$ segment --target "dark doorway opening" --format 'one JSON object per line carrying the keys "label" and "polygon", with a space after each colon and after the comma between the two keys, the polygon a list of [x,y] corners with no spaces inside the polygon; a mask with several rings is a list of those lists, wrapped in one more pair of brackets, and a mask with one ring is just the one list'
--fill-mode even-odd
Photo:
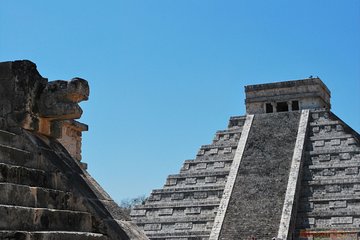
{"label": "dark doorway opening", "polygon": [[292,110],[299,110],[299,102],[297,101],[292,101]]}
{"label": "dark doorway opening", "polygon": [[288,106],[287,102],[278,102],[276,108],[277,112],[284,112],[288,111]]}
{"label": "dark doorway opening", "polygon": [[266,103],[266,113],[272,113],[273,112],[273,108],[272,104],[268,103]]}

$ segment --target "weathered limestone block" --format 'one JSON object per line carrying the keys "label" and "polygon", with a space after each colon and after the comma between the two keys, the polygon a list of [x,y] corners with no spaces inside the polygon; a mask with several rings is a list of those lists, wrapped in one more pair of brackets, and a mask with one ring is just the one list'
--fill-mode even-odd
{"label": "weathered limestone block", "polygon": [[351,158],[350,153],[341,153],[339,154],[340,160],[349,160]]}
{"label": "weathered limestone block", "polygon": [[201,212],[201,208],[199,207],[189,207],[191,208],[186,208],[185,210],[185,214],[189,215],[194,214],[200,214]]}
{"label": "weathered limestone block", "polygon": [[190,222],[185,222],[183,223],[179,222],[181,223],[177,223],[175,224],[175,228],[176,230],[187,229],[191,229],[193,226],[194,225]]}
{"label": "weathered limestone block", "polygon": [[227,147],[223,149],[223,153],[231,153],[232,152],[232,148],[231,147]]}
{"label": "weathered limestone block", "polygon": [[329,208],[346,208],[347,206],[347,201],[330,201],[329,204]]}
{"label": "weathered limestone block", "polygon": [[136,209],[138,210],[134,210],[131,212],[131,216],[146,216],[146,209]]}
{"label": "weathered limestone block", "polygon": [[144,229],[146,231],[154,231],[161,230],[161,226],[162,228],[161,224],[145,224]]}
{"label": "weathered limestone block", "polygon": [[163,216],[172,215],[173,213],[173,209],[171,208],[162,208],[164,209],[159,209],[158,214],[159,216]]}

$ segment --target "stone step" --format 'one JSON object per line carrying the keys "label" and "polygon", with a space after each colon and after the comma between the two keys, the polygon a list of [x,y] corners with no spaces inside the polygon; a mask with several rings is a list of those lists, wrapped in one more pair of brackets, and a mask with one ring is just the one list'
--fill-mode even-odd
{"label": "stone step", "polygon": [[16,133],[4,130],[0,130],[0,144],[3,145],[19,149],[25,150],[29,150],[29,147],[31,152],[32,148],[32,145],[28,138],[27,138],[24,133],[27,132],[19,129],[21,131]]}
{"label": "stone step", "polygon": [[159,201],[164,202],[173,201],[177,202],[178,201],[185,201],[190,200],[195,202],[198,201],[216,200],[221,199],[224,189],[224,185],[218,185],[216,186],[206,186],[208,187],[201,186],[189,188],[171,188],[157,189],[153,190],[148,200],[151,201]]}
{"label": "stone step", "polygon": [[225,170],[218,171],[220,170],[215,171],[211,170],[213,171],[202,172],[188,173],[183,173],[170,175],[169,174],[168,179],[171,178],[175,179],[182,178],[195,178],[211,176],[227,176],[229,173],[229,171],[223,171]]}
{"label": "stone step", "polygon": [[229,118],[228,128],[232,129],[234,128],[241,127],[245,124],[246,116],[233,116]]}
{"label": "stone step", "polygon": [[232,161],[232,158],[231,160],[215,161],[185,161],[180,171],[180,174],[194,173],[198,172],[215,171],[223,170],[225,168],[230,169]]}
{"label": "stone step", "polygon": [[308,170],[315,170],[320,169],[318,170],[324,169],[334,168],[332,169],[340,168],[345,168],[356,167],[360,167],[360,162],[358,161],[352,160],[348,160],[345,162],[333,162],[310,165],[308,165],[306,166],[310,169]]}
{"label": "stone step", "polygon": [[8,145],[0,144],[0,162],[7,161],[14,159],[14,161],[18,161],[20,163],[19,165],[29,160],[33,157],[31,152],[14,147]]}
{"label": "stone step", "polygon": [[355,201],[360,201],[360,192],[359,195],[349,194],[345,194],[341,196],[331,197],[321,197],[315,198],[317,197],[302,198],[299,200],[300,204],[304,204],[310,202],[315,202],[313,203],[320,202],[338,201],[348,201],[346,200]]}
{"label": "stone step", "polygon": [[355,164],[351,165],[347,164],[347,166],[342,165],[342,166],[331,167],[325,168],[311,168],[313,169],[305,168],[303,171],[303,176],[302,180],[305,181],[319,180],[326,179],[339,179],[352,178],[356,177],[359,173],[359,168],[360,166],[356,166]]}
{"label": "stone step", "polygon": [[136,221],[137,224],[151,224],[156,223],[158,224],[163,223],[172,224],[180,222],[190,222],[188,223],[203,222],[214,221],[215,217],[215,214],[209,214],[205,215],[201,214],[199,217],[199,215],[187,216],[169,216],[155,217],[137,218]]}
{"label": "stone step", "polygon": [[[356,191],[357,190],[353,188],[348,191],[341,189],[335,189],[337,191],[331,191],[332,189],[327,189],[330,190],[330,191],[326,191],[326,189],[320,189],[320,191],[317,191],[317,189],[314,190],[317,192],[312,193],[307,189],[301,190],[302,199],[303,198],[311,198],[318,199],[322,198],[327,199],[340,199],[344,198],[349,197],[349,195],[355,199],[356,198],[360,197],[360,190],[358,190]],[[355,190],[355,191],[351,191],[351,190]]]}
{"label": "stone step", "polygon": [[[346,214],[345,212],[349,210],[349,209],[354,212],[358,212],[360,211],[360,207],[355,205],[359,203],[348,205],[347,207],[347,203],[345,201],[342,203],[338,203],[341,201],[335,201],[337,202],[338,206],[335,206],[336,203],[330,204],[332,203],[320,203],[316,204],[300,205],[300,207],[298,210],[299,213],[306,213],[310,214],[314,212],[316,213],[325,212],[333,212],[337,214],[342,214],[340,215]],[[313,208],[310,207],[312,206]]]}
{"label": "stone step", "polygon": [[218,176],[208,175],[210,176],[200,177],[179,178],[168,178],[165,184],[164,185],[164,189],[180,189],[189,187],[194,186],[204,186],[208,187],[225,186],[227,175],[216,175]]}
{"label": "stone step", "polygon": [[353,135],[351,134],[347,134],[341,133],[340,135],[340,133],[336,135],[332,134],[326,135],[319,135],[310,137],[310,141],[326,140],[339,139],[344,139],[344,140],[349,138],[353,138]]}
{"label": "stone step", "polygon": [[220,137],[224,135],[240,134],[241,134],[242,130],[242,129],[240,126],[239,128],[235,128],[222,130],[218,130],[216,133],[216,135],[219,135]]}
{"label": "stone step", "polygon": [[360,182],[360,177],[358,176],[349,176],[345,178],[337,178],[331,179],[327,178],[319,180],[309,180],[311,181],[304,180],[303,183],[309,185],[309,186],[322,185],[329,185],[348,184],[359,184]]}
{"label": "stone step", "polygon": [[150,209],[169,208],[177,208],[196,207],[218,207],[220,203],[220,200],[214,201],[204,200],[200,200],[202,201],[192,201],[172,202],[163,202],[159,203],[155,202],[146,202],[146,204],[142,205],[138,205],[133,209]]}
{"label": "stone step", "polygon": [[233,152],[229,154],[211,155],[197,155],[194,161],[195,162],[208,162],[225,161],[232,160],[234,157],[235,152]]}
{"label": "stone step", "polygon": [[138,209],[134,209],[132,210],[130,215],[133,217],[158,217],[158,216],[171,217],[180,218],[188,216],[199,216],[201,213],[201,216],[209,216],[207,215],[214,216],[218,210],[218,206],[214,206],[208,207],[210,206],[196,207],[192,206],[191,207],[187,207],[165,208],[158,208]]}
{"label": "stone step", "polygon": [[203,145],[202,144],[201,149],[208,150],[216,148],[221,149],[230,147],[234,149],[236,149],[238,144],[236,143],[239,141],[223,141],[223,142],[212,144],[207,145]]}
{"label": "stone step", "polygon": [[23,185],[7,183],[0,183],[0,204],[5,205],[23,206],[26,207],[43,208],[67,210],[87,211],[83,204],[83,199],[79,197],[75,197],[72,193],[58,190],[48,189],[49,188],[33,187]]}
{"label": "stone step", "polygon": [[311,121],[310,126],[314,127],[312,126],[318,126],[333,125],[342,125],[342,123],[341,122],[336,120],[332,121],[333,120],[328,120],[326,121],[318,121],[312,122]]}
{"label": "stone step", "polygon": [[354,146],[350,146],[346,147],[342,146],[334,146],[330,148],[321,149],[317,149],[309,152],[310,156],[318,155],[323,154],[330,154],[347,153],[360,153],[360,147]]}
{"label": "stone step", "polygon": [[37,231],[33,232],[19,231],[0,231],[0,239],[13,240],[48,240],[101,240],[105,240],[109,239],[107,237],[103,235],[98,233],[84,232],[78,232],[56,231]]}
{"label": "stone step", "polygon": [[163,232],[165,233],[159,232],[146,232],[147,236],[151,239],[155,239],[157,240],[159,239],[164,240],[162,239],[171,240],[191,240],[208,239],[210,235],[210,230],[208,231],[190,231],[188,230],[180,232]]}
{"label": "stone step", "polygon": [[241,135],[241,133],[240,132],[234,133],[226,133],[226,134],[217,132],[219,133],[216,133],[211,145],[219,147],[234,147],[236,148]]}
{"label": "stone step", "polygon": [[347,216],[359,218],[360,216],[360,212],[355,209],[356,210],[346,209],[341,209],[339,208],[335,210],[337,211],[327,210],[322,210],[307,212],[303,212],[299,211],[298,213],[299,217],[308,217],[321,218],[340,217],[345,217]]}
{"label": "stone step", "polygon": [[8,146],[6,145],[0,144],[0,163],[10,164],[13,165],[22,166],[35,169],[45,169],[49,171],[50,170],[55,170],[55,168],[50,162],[40,155],[36,155],[36,156],[32,153],[28,151],[13,147]]}
{"label": "stone step", "polygon": [[201,192],[202,192],[223,191],[225,186],[224,184],[218,184],[220,185],[208,186],[203,186],[185,187],[178,188],[176,187],[172,188],[160,189],[155,189],[151,192],[154,194],[158,194],[165,193],[163,194],[180,193]]}
{"label": "stone step", "polygon": [[151,194],[148,200],[149,201],[167,202],[171,201],[175,202],[192,201],[205,201],[220,200],[222,196],[223,191],[211,191],[213,192],[208,191],[205,191],[201,192],[191,192],[187,193],[159,194]]}
{"label": "stone step", "polygon": [[202,156],[227,156],[234,153],[236,151],[237,145],[238,144],[237,141],[235,142],[222,142],[214,144],[208,145],[202,145],[199,150],[197,154],[196,153],[197,157]]}
{"label": "stone step", "polygon": [[9,132],[4,130],[0,130],[0,144],[5,145],[9,145],[13,143],[14,137],[15,139],[17,135],[14,133]]}
{"label": "stone step", "polygon": [[224,161],[220,162],[206,163],[190,164],[192,165],[185,163],[183,166],[180,171],[180,174],[188,174],[202,172],[211,172],[221,170],[230,172],[232,162],[222,162]]}
{"label": "stone step", "polygon": [[[182,168],[180,172],[180,174],[194,174],[196,175],[198,173],[211,173],[220,169],[229,173],[231,168],[231,163],[218,163],[216,167],[213,166],[215,165],[210,165],[206,166],[206,168],[197,167],[196,165],[190,166],[189,169],[186,169]],[[219,175],[223,178],[227,176],[228,174],[226,175]],[[209,174],[210,177],[215,177],[217,176],[213,176]]]}
{"label": "stone step", "polygon": [[20,229],[26,231],[40,231],[44,230],[49,231],[69,231],[92,232],[92,222],[91,215],[86,212],[73,211],[65,210],[58,210],[43,208],[35,208],[14,206],[4,205],[0,205],[0,230],[18,230]]}
{"label": "stone step", "polygon": [[26,185],[33,187],[40,187],[66,191],[67,187],[66,185],[68,179],[61,173],[57,173],[47,172],[42,170],[6,164],[0,163],[0,182],[5,182],[17,184]]}
{"label": "stone step", "polygon": [[194,160],[186,160],[185,159],[184,164],[193,164],[206,163],[210,163],[223,162],[227,162],[231,163],[233,160],[234,154],[230,155],[227,157],[222,157],[218,159],[214,158],[212,159],[208,159],[198,158]]}

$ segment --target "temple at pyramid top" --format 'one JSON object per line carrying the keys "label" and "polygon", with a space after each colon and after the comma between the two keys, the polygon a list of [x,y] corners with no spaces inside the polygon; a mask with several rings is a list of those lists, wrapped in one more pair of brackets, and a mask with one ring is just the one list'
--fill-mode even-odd
{"label": "temple at pyramid top", "polygon": [[282,112],[306,109],[324,109],[331,110],[330,98],[331,94],[329,90],[320,78],[308,78],[308,79],[289,81],[272,83],[252,85],[245,86],[246,99],[245,101],[247,114],[270,113],[275,112]]}

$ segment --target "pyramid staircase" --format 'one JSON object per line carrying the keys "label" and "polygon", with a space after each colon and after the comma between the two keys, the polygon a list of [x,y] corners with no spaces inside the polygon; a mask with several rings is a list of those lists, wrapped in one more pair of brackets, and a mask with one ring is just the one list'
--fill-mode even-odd
{"label": "pyramid staircase", "polygon": [[57,141],[25,130],[17,129],[16,133],[0,130],[0,239],[13,240],[17,239],[22,240],[96,240],[119,239],[129,239],[116,220],[125,218],[118,209],[116,205],[97,184],[80,166]]}
{"label": "pyramid staircase", "polygon": [[202,239],[208,239],[210,234],[225,185],[240,137],[246,117],[232,117],[229,122],[228,129],[216,133],[212,144],[201,146],[195,160],[186,160],[179,174],[169,175],[163,189],[153,190],[145,204],[137,206],[131,213],[132,220],[141,228],[145,231],[146,235],[151,239],[157,240],[164,239],[170,240],[181,239],[197,240]]}
{"label": "pyramid staircase", "polygon": [[218,239],[224,240],[237,239],[252,239],[252,237],[261,240],[272,239],[277,237],[289,176],[294,149],[297,136],[297,130],[299,126],[300,114],[299,110],[298,111],[287,112],[263,114],[256,114],[253,119],[252,123],[239,167],[235,175],[237,175],[231,195]]}

